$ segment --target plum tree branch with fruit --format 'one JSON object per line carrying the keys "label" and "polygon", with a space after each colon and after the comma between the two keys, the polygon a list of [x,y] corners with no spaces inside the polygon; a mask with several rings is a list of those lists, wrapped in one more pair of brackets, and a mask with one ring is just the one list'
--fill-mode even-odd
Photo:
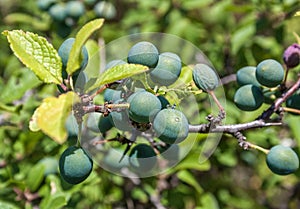
{"label": "plum tree branch with fruit", "polygon": [[[201,62],[191,66],[184,64],[178,55],[172,52],[160,52],[155,45],[147,41],[136,42],[129,50],[126,60],[114,60],[106,65],[106,70],[92,82],[88,81],[85,69],[90,58],[84,44],[92,33],[100,28],[103,23],[103,19],[97,19],[87,24],[80,30],[75,38],[66,39],[57,50],[44,38],[28,32],[18,31],[6,31],[2,33],[7,36],[11,47],[17,57],[37,75],[43,82],[56,84],[60,94],[59,98],[53,97],[45,99],[32,116],[30,123],[30,130],[35,131],[41,130],[59,143],[64,143],[68,137],[64,126],[71,111],[78,127],[77,136],[77,144],[66,149],[61,156],[59,166],[63,179],[72,184],[78,184],[85,180],[91,173],[93,166],[93,161],[80,144],[83,132],[82,125],[85,121],[85,116],[94,113],[102,113],[97,122],[101,140],[93,144],[94,147],[116,141],[127,146],[117,163],[121,165],[127,156],[129,161],[125,166],[141,177],[151,173],[154,169],[161,170],[160,157],[170,163],[177,159],[180,148],[178,144],[187,139],[190,133],[220,133],[229,134],[236,138],[240,146],[245,149],[257,149],[267,154],[267,164],[274,173],[281,175],[285,175],[295,172],[299,166],[299,159],[292,149],[279,145],[268,150],[246,140],[242,132],[247,130],[272,126],[281,126],[283,122],[284,102],[289,109],[300,109],[298,91],[300,84],[300,78],[290,87],[284,87],[289,69],[299,65],[300,49],[299,44],[294,44],[285,51],[283,59],[287,68],[286,72],[278,61],[271,59],[264,60],[256,66],[247,66],[237,71],[236,79],[239,85],[234,97],[234,101],[237,107],[243,111],[251,111],[256,110],[264,103],[269,103],[270,107],[261,114],[256,120],[241,124],[223,124],[226,114],[226,110],[219,101],[214,91],[220,86],[220,80],[213,67]],[[192,93],[201,91],[208,94],[219,109],[218,115],[207,115],[205,124],[191,124],[186,116],[176,105],[180,104],[179,89],[167,88],[179,80],[185,66],[188,70],[183,72],[190,76],[191,82],[185,83],[184,90],[189,86],[188,92]],[[38,55],[27,49],[26,45],[40,45]],[[98,95],[103,96],[104,103],[99,104],[94,101]],[[106,137],[113,128],[117,133],[111,138]],[[20,46],[19,41],[26,37],[27,42]],[[170,92],[177,96],[177,100],[169,96]],[[49,53],[52,59],[52,63],[45,63],[45,60],[50,60]],[[271,119],[272,114],[279,114],[277,118]],[[54,119],[53,124],[49,124],[48,118]],[[147,142],[139,142],[139,137],[143,138]],[[53,116],[52,111],[58,114]]]}

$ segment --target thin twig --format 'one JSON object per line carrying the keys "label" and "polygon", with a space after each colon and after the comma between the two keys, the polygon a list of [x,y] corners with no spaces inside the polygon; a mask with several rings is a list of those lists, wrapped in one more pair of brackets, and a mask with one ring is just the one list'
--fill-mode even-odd
{"label": "thin twig", "polygon": [[263,120],[257,120],[250,122],[241,124],[223,125],[217,125],[214,127],[207,126],[207,124],[193,125],[189,125],[189,132],[192,133],[227,133],[232,134],[241,131],[255,128],[259,128],[271,126],[279,126],[283,124],[280,122],[266,122]]}
{"label": "thin twig", "polygon": [[282,94],[282,96],[275,100],[275,102],[265,111],[264,111],[258,119],[268,120],[273,113],[278,111],[280,107],[282,104],[283,103],[298,90],[300,85],[300,77],[298,74],[298,78],[297,82],[293,84],[291,88],[289,88],[286,92]]}

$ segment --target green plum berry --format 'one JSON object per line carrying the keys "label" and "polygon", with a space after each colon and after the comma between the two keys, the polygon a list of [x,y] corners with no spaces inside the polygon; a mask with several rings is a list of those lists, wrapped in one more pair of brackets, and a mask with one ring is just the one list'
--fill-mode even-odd
{"label": "green plum berry", "polygon": [[144,65],[150,67],[155,67],[158,61],[159,57],[159,53],[157,49],[152,43],[144,41],[136,43],[134,46],[132,46],[129,51],[127,59],[128,63],[131,63]]}
{"label": "green plum berry", "polygon": [[[68,62],[70,52],[73,45],[75,41],[75,38],[68,38],[62,43],[58,50],[58,53],[61,58],[63,66],[66,67]],[[82,61],[81,64],[81,69],[84,69],[86,66],[87,65],[89,56],[88,57],[88,52],[85,46],[83,46],[81,52],[81,57]]]}
{"label": "green plum berry", "polygon": [[66,4],[66,11],[67,15],[74,18],[78,18],[84,14],[85,13],[85,9],[84,4],[80,1],[68,1]]}
{"label": "green plum berry", "polygon": [[281,83],[284,77],[284,70],[281,64],[275,60],[271,59],[266,59],[258,64],[256,68],[256,77],[259,83],[264,86],[269,87],[275,87]]}
{"label": "green plum berry", "polygon": [[104,101],[107,102],[111,102],[113,103],[118,100],[121,99],[121,95],[122,93],[121,91],[107,88],[106,90],[105,88],[104,95]]}
{"label": "green plum berry", "polygon": [[159,55],[159,59],[157,64],[155,68],[150,72],[150,77],[153,82],[162,85],[168,86],[174,83],[178,78],[181,72],[181,60],[179,56],[173,53],[169,52],[166,52]]}
{"label": "green plum berry", "polygon": [[129,117],[134,121],[140,123],[147,123],[151,121],[157,113],[161,110],[162,106],[160,100],[154,95],[146,91],[138,91],[130,96],[127,101],[128,101],[130,105],[129,110]]}
{"label": "green plum berry", "polygon": [[79,127],[76,120],[75,116],[72,114],[70,114],[67,118],[65,125],[68,135],[69,138],[76,137],[77,137],[78,133]]}
{"label": "green plum berry", "polygon": [[115,17],[117,12],[115,6],[110,2],[105,1],[101,1],[94,5],[94,11],[97,17],[102,17],[106,19],[111,19]]}
{"label": "green plum berry", "polygon": [[[124,109],[119,111],[114,111],[110,112],[109,116],[110,120],[113,125],[113,126],[122,131],[132,131],[133,127],[129,118],[129,116],[128,109]],[[124,101],[125,100],[121,99],[113,103],[115,104],[124,103]]]}
{"label": "green plum berry", "polygon": [[88,116],[86,120],[86,125],[87,129],[91,130],[92,131],[97,133],[98,132],[99,132],[98,124],[100,119],[102,116],[102,114],[97,112],[91,112],[93,113],[89,113]]}
{"label": "green plum berry", "polygon": [[38,8],[44,11],[47,11],[52,5],[56,3],[57,0],[38,0],[37,3]]}
{"label": "green plum berry", "polygon": [[256,76],[256,67],[252,66],[245,66],[247,67],[242,67],[242,68],[238,70],[236,75],[237,77],[237,81],[240,86],[246,85],[249,84],[255,85],[255,86],[259,87],[262,85],[257,81]]}
{"label": "green plum berry", "polygon": [[[118,171],[123,168],[128,166],[129,164],[129,160],[128,156],[124,156],[124,158],[123,155],[124,150],[117,148],[118,149],[110,148],[107,154],[106,153],[103,159],[103,162],[105,166],[105,168],[108,168],[109,170]],[[123,159],[121,158],[123,157]]]}
{"label": "green plum berry", "polygon": [[211,91],[218,87],[219,83],[219,80],[217,75],[215,71],[209,66],[205,64],[196,64],[194,67],[192,75],[194,83],[195,83],[198,88],[206,92]]}
{"label": "green plum berry", "polygon": [[149,171],[155,167],[157,161],[156,154],[153,148],[150,146],[146,144],[141,143],[141,144],[136,145],[130,152],[129,162],[135,171],[141,172],[145,172]]}
{"label": "green plum berry", "polygon": [[108,131],[113,127],[113,125],[110,118],[111,116],[104,117],[103,115],[101,116],[100,117],[98,123],[98,128],[102,134],[104,134]]}
{"label": "green plum berry", "polygon": [[38,164],[42,164],[44,167],[44,175],[46,176],[52,174],[54,174],[58,172],[58,160],[52,157],[46,157],[44,158],[39,161],[38,160]]}
{"label": "green plum berry", "polygon": [[55,20],[60,22],[64,21],[67,16],[65,4],[54,4],[54,5],[50,7],[49,12],[50,16]]}
{"label": "green plum berry", "polygon": [[299,167],[299,159],[297,155],[291,148],[280,145],[275,145],[277,146],[272,147],[267,155],[266,162],[270,170],[274,173],[280,175],[287,175],[292,173],[296,171]]}
{"label": "green plum berry", "polygon": [[160,100],[162,108],[163,109],[168,108],[166,107],[170,106],[170,103],[169,102],[164,96],[160,95],[156,97]]}
{"label": "green plum berry", "polygon": [[296,93],[297,94],[294,94],[286,100],[286,105],[287,107],[300,110],[300,94]]}
{"label": "green plum berry", "polygon": [[72,77],[74,83],[75,91],[82,93],[84,92],[84,88],[86,83],[87,83],[88,79],[86,74],[85,72],[81,72],[78,74],[75,73]]}
{"label": "green plum berry", "polygon": [[70,146],[72,147],[67,148],[62,154],[59,160],[59,167],[62,178],[67,182],[71,184],[76,184],[80,183],[86,179],[90,174],[92,170],[93,166],[93,162],[91,159],[83,149],[79,147],[74,146]]}
{"label": "green plum berry", "polygon": [[247,85],[241,86],[236,92],[234,96],[234,102],[239,109],[246,111],[252,111],[257,109],[262,105],[264,101],[264,97],[262,92],[260,88],[256,86],[249,84]]}
{"label": "green plum berry", "polygon": [[189,124],[187,119],[185,115],[180,111],[173,109],[162,109],[155,117],[153,123],[153,128],[158,138],[164,142],[170,144],[179,143],[183,141],[183,140],[187,138],[189,131]]}

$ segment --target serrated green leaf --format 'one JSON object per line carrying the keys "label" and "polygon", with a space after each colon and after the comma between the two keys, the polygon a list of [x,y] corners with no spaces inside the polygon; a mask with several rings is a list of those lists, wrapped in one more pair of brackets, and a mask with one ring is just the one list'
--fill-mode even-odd
{"label": "serrated green leaf", "polygon": [[42,81],[46,83],[53,83],[58,84],[62,83],[62,65],[61,60],[57,52],[54,48],[45,38],[33,33],[29,32],[25,32],[21,30],[17,30],[7,31],[7,30],[1,33],[8,37],[7,38],[11,48],[15,55],[19,58],[21,62],[34,72],[37,77]]}
{"label": "serrated green leaf", "polygon": [[102,74],[100,75],[94,84],[90,87],[89,87],[88,91],[92,90],[101,86],[102,85],[114,82],[115,81],[123,79],[138,74],[145,72],[150,69],[146,66],[145,66],[137,64],[122,64],[113,67],[107,70]]}
{"label": "serrated green leaf", "polygon": [[68,93],[60,95],[58,98],[52,97],[47,98],[43,100],[42,104],[38,107],[36,115],[37,125],[43,132],[49,136],[55,141],[60,144],[64,143],[67,138],[67,132],[65,127],[65,123],[67,118],[70,113],[73,104],[79,101],[79,98],[77,94],[73,92],[68,92]]}
{"label": "serrated green leaf", "polygon": [[44,176],[44,169],[45,169],[43,165],[41,164],[37,164],[31,168],[27,176],[26,183],[26,184],[30,190],[32,192],[37,190],[43,180]]}
{"label": "serrated green leaf", "polygon": [[75,38],[75,41],[70,52],[69,58],[70,57],[72,57],[72,59],[68,59],[68,61],[66,70],[71,76],[80,66],[80,59],[81,49],[85,43],[91,35],[94,32],[98,29],[100,29],[103,24],[104,20],[105,19],[97,19],[93,20],[84,25],[77,34]]}

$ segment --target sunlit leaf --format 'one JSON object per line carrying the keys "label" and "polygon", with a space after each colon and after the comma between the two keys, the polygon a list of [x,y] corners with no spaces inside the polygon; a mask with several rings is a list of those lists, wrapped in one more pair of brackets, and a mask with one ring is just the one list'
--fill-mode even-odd
{"label": "sunlit leaf", "polygon": [[72,59],[68,59],[68,61],[66,70],[70,75],[76,71],[80,66],[80,59],[81,49],[85,43],[92,34],[94,32],[98,29],[103,25],[104,19],[97,19],[91,21],[82,27],[75,37],[75,41],[71,50],[70,53],[69,57],[72,57]]}
{"label": "sunlit leaf", "polygon": [[79,101],[78,96],[73,92],[69,92],[61,95],[57,98],[53,97],[45,98],[41,104],[36,111],[38,112],[33,115],[36,117],[37,125],[43,132],[49,136],[55,141],[60,144],[64,143],[67,138],[67,132],[65,127],[65,123],[67,118],[70,113],[73,104]]}
{"label": "sunlit leaf", "polygon": [[141,73],[145,72],[150,69],[146,66],[141,65],[137,64],[122,64],[113,67],[105,71],[103,74],[99,75],[98,79],[96,81],[88,90],[89,91],[99,87],[102,85],[114,82],[115,81],[123,79]]}
{"label": "sunlit leaf", "polygon": [[37,77],[42,81],[46,83],[53,83],[58,84],[62,83],[62,75],[61,71],[62,65],[61,60],[57,52],[54,48],[45,38],[33,33],[29,32],[25,32],[21,30],[17,30],[7,31],[2,32],[7,38],[10,44],[10,46],[15,55],[20,59],[20,61],[36,74]]}

